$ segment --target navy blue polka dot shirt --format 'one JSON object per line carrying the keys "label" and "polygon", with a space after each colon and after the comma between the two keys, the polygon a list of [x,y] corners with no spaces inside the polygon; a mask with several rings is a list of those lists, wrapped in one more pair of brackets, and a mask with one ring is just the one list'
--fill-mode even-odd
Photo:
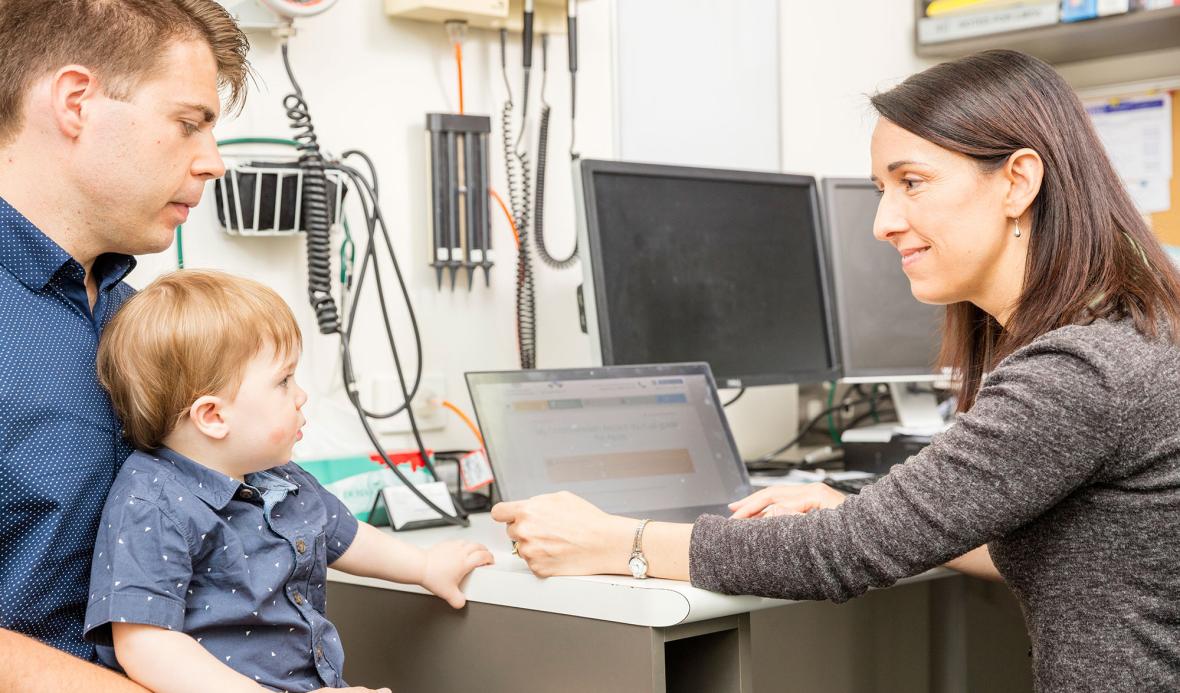
{"label": "navy blue polka dot shirt", "polygon": [[132,257],[111,254],[98,257],[92,269],[100,287],[97,302],[91,310],[81,265],[0,197],[0,628],[22,632],[82,658],[95,659],[94,647],[82,639],[91,557],[101,510],[116,472],[131,450],[122,439],[121,426],[96,375],[97,346],[102,328],[134,290],[121,281],[134,266]]}
{"label": "navy blue polka dot shirt", "polygon": [[344,654],[337,630],[326,617],[326,568],[347,550],[357,533],[357,521],[344,505],[294,463],[245,476],[244,484],[166,448],[149,453],[136,451],[125,463],[111,489],[95,546],[85,636],[99,646],[100,661],[117,668],[111,645],[111,622],[146,624],[187,633],[223,663],[260,684],[277,690],[310,691],[325,687],[343,687]]}

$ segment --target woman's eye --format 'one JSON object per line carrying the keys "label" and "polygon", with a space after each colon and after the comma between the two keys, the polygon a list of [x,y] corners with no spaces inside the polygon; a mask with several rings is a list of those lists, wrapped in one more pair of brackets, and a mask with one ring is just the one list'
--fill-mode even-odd
{"label": "woman's eye", "polygon": [[913,179],[902,179],[902,183],[905,187],[907,191],[912,191],[924,181]]}

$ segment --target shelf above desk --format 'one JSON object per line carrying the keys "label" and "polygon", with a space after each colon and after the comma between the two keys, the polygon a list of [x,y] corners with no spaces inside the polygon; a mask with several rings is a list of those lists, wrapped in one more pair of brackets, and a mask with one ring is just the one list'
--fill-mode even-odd
{"label": "shelf above desk", "polygon": [[1010,49],[1025,52],[1053,64],[1066,63],[1180,47],[1180,6],[1168,8],[1135,12],[1071,23],[1060,23],[1049,26],[931,44],[918,44],[917,39],[917,27],[914,35],[916,55],[925,58],[954,58],[989,49]]}

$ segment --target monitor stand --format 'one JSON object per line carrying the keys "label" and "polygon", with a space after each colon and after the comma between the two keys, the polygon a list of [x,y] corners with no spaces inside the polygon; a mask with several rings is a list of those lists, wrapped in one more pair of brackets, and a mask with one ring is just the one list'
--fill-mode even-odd
{"label": "monitor stand", "polygon": [[946,425],[938,408],[938,401],[929,383],[903,382],[890,382],[889,387],[893,404],[900,427],[909,431],[925,431],[931,433],[943,430]]}

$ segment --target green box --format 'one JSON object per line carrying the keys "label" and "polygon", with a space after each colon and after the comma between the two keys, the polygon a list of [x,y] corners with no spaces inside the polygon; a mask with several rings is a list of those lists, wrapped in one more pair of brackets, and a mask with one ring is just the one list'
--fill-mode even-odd
{"label": "green box", "polygon": [[[375,499],[381,488],[401,483],[391,470],[374,462],[367,455],[326,459],[297,461],[298,465],[311,474],[328,490],[340,499],[349,510],[362,522],[367,521]],[[414,471],[409,462],[397,463],[399,471],[415,484],[428,483],[433,480],[424,466]]]}

